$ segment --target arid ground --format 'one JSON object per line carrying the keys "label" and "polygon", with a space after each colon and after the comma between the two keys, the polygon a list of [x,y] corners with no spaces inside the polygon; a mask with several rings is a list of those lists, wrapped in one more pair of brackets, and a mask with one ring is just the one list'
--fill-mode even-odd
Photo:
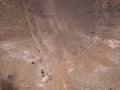
{"label": "arid ground", "polygon": [[120,0],[0,0],[0,90],[120,90]]}

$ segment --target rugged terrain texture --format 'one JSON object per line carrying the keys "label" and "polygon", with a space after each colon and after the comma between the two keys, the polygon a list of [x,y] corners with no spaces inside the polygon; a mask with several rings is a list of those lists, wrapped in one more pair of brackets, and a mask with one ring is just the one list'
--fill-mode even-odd
{"label": "rugged terrain texture", "polygon": [[0,90],[120,90],[120,0],[0,0]]}

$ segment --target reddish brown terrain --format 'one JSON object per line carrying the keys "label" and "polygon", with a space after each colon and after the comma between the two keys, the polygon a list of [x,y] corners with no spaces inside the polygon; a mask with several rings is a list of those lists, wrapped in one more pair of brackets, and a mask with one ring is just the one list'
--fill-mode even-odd
{"label": "reddish brown terrain", "polygon": [[0,90],[120,90],[120,0],[0,0]]}

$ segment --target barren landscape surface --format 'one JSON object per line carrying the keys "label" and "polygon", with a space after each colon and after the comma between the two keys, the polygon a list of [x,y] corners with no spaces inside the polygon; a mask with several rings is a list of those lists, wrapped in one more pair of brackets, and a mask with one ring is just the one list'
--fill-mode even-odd
{"label": "barren landscape surface", "polygon": [[120,90],[120,0],[0,0],[0,90]]}

